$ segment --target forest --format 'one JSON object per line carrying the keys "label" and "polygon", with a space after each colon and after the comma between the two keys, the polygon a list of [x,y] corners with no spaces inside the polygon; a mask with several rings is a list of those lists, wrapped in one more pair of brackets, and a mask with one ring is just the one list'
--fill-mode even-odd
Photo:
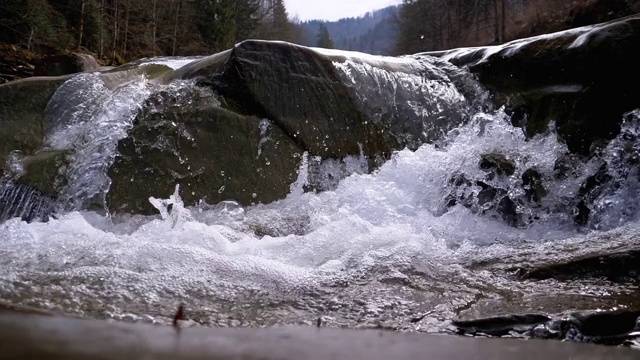
{"label": "forest", "polygon": [[116,64],[143,57],[196,55],[211,54],[228,48],[245,39],[283,40],[309,46],[333,47],[384,55],[396,55],[466,46],[476,46],[500,43],[515,39],[608,20],[640,11],[640,0],[404,0],[401,5],[371,12],[358,18],[343,19],[335,22],[317,21],[301,22],[290,17],[283,0],[0,0],[0,42],[41,54],[74,51],[91,53],[104,63]]}
{"label": "forest", "polygon": [[399,15],[399,33],[396,49],[396,54],[405,54],[433,50],[441,50],[458,47],[497,44],[512,40],[606,21],[640,12],[640,0],[459,0],[404,0]]}
{"label": "forest", "polygon": [[0,2],[0,41],[16,45],[30,50],[43,51],[69,50],[91,52],[101,59],[107,58],[124,61],[143,57],[165,55],[195,55],[210,54],[229,48],[238,42],[249,38],[282,40],[296,42],[300,33],[289,19],[283,0],[12,0]]}
{"label": "forest", "polygon": [[329,22],[319,20],[305,21],[300,24],[305,31],[303,40],[305,45],[312,45],[318,42],[318,36],[321,32],[321,26],[324,26],[328,32],[335,47],[343,50],[358,51],[378,55],[388,55],[395,52],[398,33],[398,6],[391,6],[386,8],[369,12],[359,17],[354,17],[344,18],[337,21]]}

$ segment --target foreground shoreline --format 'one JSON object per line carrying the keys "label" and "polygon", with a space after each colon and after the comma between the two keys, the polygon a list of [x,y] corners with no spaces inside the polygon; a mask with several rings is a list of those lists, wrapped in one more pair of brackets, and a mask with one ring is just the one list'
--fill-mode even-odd
{"label": "foreground shoreline", "polygon": [[30,358],[45,359],[233,359],[407,359],[427,358],[432,359],[489,359],[498,360],[517,359],[521,360],[534,359],[637,359],[638,352],[630,349],[553,341],[473,338],[448,335],[429,335],[414,333],[401,333],[371,330],[354,330],[290,326],[258,329],[254,328],[197,328],[177,329],[167,326],[122,323],[97,320],[87,320],[53,315],[47,316],[41,312],[30,313],[23,308],[17,306],[14,312],[4,308],[0,313],[0,359]]}

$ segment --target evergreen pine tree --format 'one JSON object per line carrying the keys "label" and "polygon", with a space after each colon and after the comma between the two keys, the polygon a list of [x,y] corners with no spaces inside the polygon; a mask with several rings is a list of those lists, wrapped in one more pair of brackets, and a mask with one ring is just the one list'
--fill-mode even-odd
{"label": "evergreen pine tree", "polygon": [[51,43],[55,43],[56,39],[55,15],[46,0],[12,0],[0,2],[0,40],[7,41],[16,44],[22,45],[30,49],[36,45],[45,45]]}
{"label": "evergreen pine tree", "polygon": [[208,44],[210,51],[215,52],[227,49],[234,45],[236,30],[236,0],[194,0],[197,11],[195,22],[204,42]]}
{"label": "evergreen pine tree", "polygon": [[289,22],[288,16],[283,0],[274,0],[273,17],[273,21],[272,25],[274,30],[274,39],[279,40],[285,40],[287,41],[291,39],[291,25]]}
{"label": "evergreen pine tree", "polygon": [[317,46],[321,48],[333,49],[334,47],[334,43],[329,32],[327,28],[324,24],[320,24],[319,31],[318,30],[317,40],[318,38]]}
{"label": "evergreen pine tree", "polygon": [[262,4],[261,0],[237,0],[236,5],[235,13],[236,33],[234,37],[236,42],[237,42],[255,37],[258,30],[261,24]]}

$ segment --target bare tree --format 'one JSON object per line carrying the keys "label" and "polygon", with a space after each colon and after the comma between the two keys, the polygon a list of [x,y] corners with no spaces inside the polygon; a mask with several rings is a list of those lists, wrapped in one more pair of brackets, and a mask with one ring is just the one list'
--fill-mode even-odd
{"label": "bare tree", "polygon": [[179,22],[181,6],[181,0],[177,0],[176,3],[176,9],[174,27],[173,39],[172,50],[172,56],[175,56],[176,52],[176,46],[178,35]]}
{"label": "bare tree", "polygon": [[78,35],[77,50],[80,50],[83,39],[84,28],[85,10],[86,4],[86,0],[82,0],[81,3],[81,7],[79,19],[79,26]]}

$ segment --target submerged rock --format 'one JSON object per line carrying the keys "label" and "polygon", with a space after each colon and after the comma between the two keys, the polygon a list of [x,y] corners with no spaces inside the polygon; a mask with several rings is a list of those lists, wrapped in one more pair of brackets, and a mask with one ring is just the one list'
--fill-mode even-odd
{"label": "submerged rock", "polygon": [[547,195],[547,191],[544,186],[542,176],[538,170],[534,168],[528,168],[522,175],[522,183],[525,194],[526,199],[531,203],[540,203],[545,196]]}
{"label": "submerged rock", "polygon": [[464,174],[456,174],[449,179],[450,192],[445,198],[445,208],[449,208],[457,204],[461,204],[472,211],[501,220],[513,227],[523,227],[531,224],[536,218],[536,213],[525,213],[517,208],[525,205],[530,209],[537,208],[547,193],[544,187],[542,176],[536,169],[530,168],[524,171],[521,176],[521,182],[509,181],[508,178],[513,178],[516,173],[516,163],[500,153],[481,154],[478,166],[485,174],[483,178],[470,179]]}
{"label": "submerged rock", "polygon": [[511,176],[515,173],[516,166],[513,162],[508,159],[504,155],[496,153],[489,154],[482,154],[479,165],[480,168],[487,171],[490,171],[488,178],[492,179],[496,176]]}
{"label": "submerged rock", "polygon": [[55,199],[40,192],[32,187],[18,183],[6,177],[0,177],[0,223],[12,218],[16,217],[28,222],[37,221],[47,221],[56,209]]}
{"label": "submerged rock", "polygon": [[483,319],[453,322],[457,333],[478,336],[503,337],[521,337],[537,339],[550,339],[618,346],[628,344],[633,340],[640,338],[640,311],[613,311],[609,312],[579,312],[549,316],[539,314],[507,315]]}

